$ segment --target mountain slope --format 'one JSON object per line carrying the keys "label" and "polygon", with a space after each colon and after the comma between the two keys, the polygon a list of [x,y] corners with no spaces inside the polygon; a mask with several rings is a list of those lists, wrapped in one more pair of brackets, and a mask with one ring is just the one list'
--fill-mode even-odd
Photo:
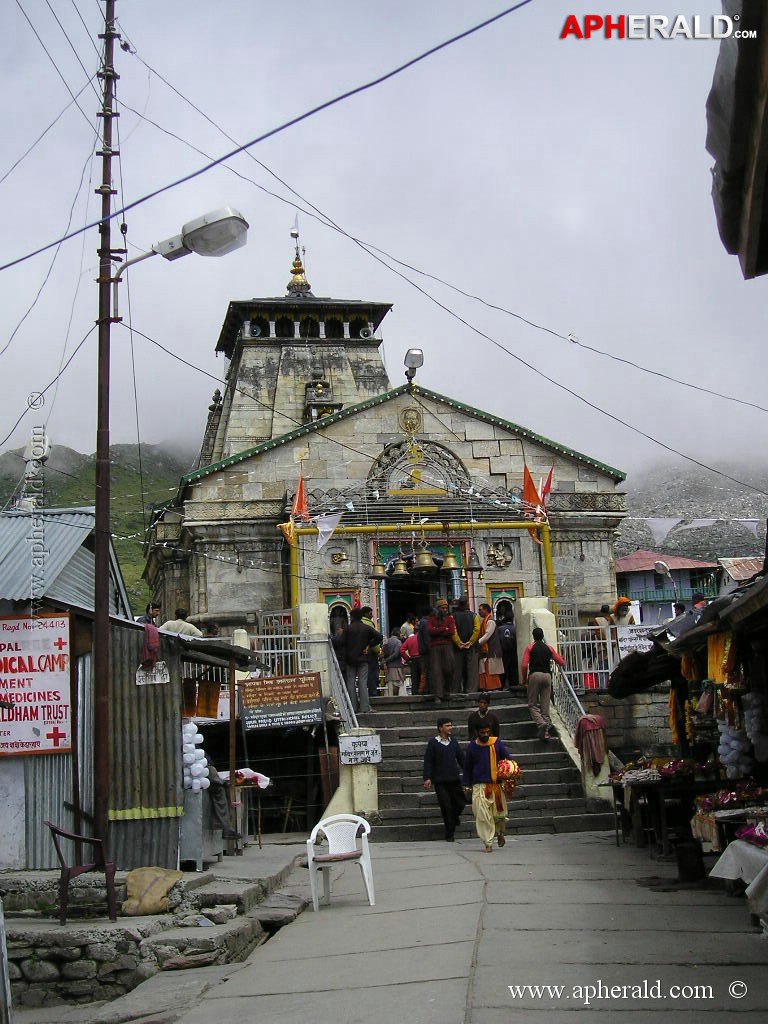
{"label": "mountain slope", "polygon": [[[134,611],[143,611],[149,596],[141,575],[145,565],[142,549],[145,525],[153,505],[170,500],[177,491],[180,477],[189,470],[191,458],[172,454],[163,446],[143,444],[140,454],[138,445],[114,445],[111,449],[111,497],[110,522],[116,549]],[[51,507],[93,506],[95,489],[95,456],[81,454],[65,446],[55,446],[44,468],[44,503]],[[0,495],[3,507],[7,507],[23,476],[24,464],[21,449],[0,454]]]}
{"label": "mountain slope", "polygon": [[[621,524],[615,552],[619,557],[640,548],[711,561],[719,557],[758,556],[765,551],[766,517],[768,513],[768,471],[760,468],[730,464],[716,467],[740,483],[713,472],[677,465],[661,464],[625,482],[629,518]],[[662,543],[657,543],[643,517],[676,517],[684,520],[701,519],[716,519],[712,525],[693,529],[682,529],[683,523],[671,531]],[[739,519],[758,519],[757,536],[745,525]]]}

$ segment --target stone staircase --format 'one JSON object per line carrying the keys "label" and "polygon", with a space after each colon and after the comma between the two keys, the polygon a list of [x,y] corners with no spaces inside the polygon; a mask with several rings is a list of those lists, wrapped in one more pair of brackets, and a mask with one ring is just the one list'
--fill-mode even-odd
{"label": "stone staircase", "polygon": [[[372,832],[371,838],[376,841],[439,840],[445,835],[435,794],[422,789],[423,756],[427,739],[436,732],[436,718],[444,714],[453,716],[454,735],[463,747],[467,741],[466,721],[471,711],[476,709],[476,695],[455,695],[445,704],[438,704],[429,697],[373,698],[373,713],[359,716],[359,725],[375,728],[381,737],[382,759],[378,775],[380,813],[382,821]],[[508,835],[614,830],[614,814],[606,803],[585,800],[579,773],[559,740],[538,741],[535,727],[529,717],[523,691],[505,692],[493,698],[492,709],[499,719],[501,736],[511,755],[522,767],[522,779],[509,803]],[[458,838],[472,838],[475,834],[471,810],[468,806],[456,834]]]}

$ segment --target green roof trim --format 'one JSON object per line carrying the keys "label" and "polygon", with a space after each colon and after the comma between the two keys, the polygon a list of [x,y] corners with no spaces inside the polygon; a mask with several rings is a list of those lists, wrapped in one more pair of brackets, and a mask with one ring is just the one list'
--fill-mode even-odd
{"label": "green roof trim", "polygon": [[405,384],[394,389],[329,415],[309,424],[305,424],[288,433],[264,442],[192,472],[182,477],[180,490],[186,484],[193,483],[212,473],[220,471],[247,459],[271,450],[315,432],[358,413],[375,407],[407,393],[416,394],[440,402],[492,425],[501,427],[545,446],[564,456],[578,460],[600,470],[619,482],[626,480],[626,473],[549,439],[517,424],[442,395],[418,385]]}

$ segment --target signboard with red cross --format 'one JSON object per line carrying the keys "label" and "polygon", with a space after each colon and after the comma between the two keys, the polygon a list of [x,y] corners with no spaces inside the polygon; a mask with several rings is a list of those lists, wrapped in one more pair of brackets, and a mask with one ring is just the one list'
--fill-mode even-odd
{"label": "signboard with red cross", "polygon": [[44,753],[67,753],[72,749],[71,720],[69,615],[64,613],[14,617],[0,617],[0,757]]}

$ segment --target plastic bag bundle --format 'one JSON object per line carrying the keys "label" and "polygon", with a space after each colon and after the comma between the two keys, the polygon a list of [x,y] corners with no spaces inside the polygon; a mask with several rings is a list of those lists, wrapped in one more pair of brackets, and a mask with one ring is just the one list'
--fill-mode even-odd
{"label": "plastic bag bundle", "polygon": [[753,760],[749,753],[752,745],[746,732],[721,720],[718,724],[720,739],[718,747],[718,755],[720,762],[726,769],[726,775],[729,780],[738,778],[749,774],[752,768]]}
{"label": "plastic bag bundle", "polygon": [[184,788],[196,792],[210,788],[210,783],[209,777],[210,771],[205,753],[202,747],[203,737],[194,722],[182,724],[182,746],[183,780]]}

